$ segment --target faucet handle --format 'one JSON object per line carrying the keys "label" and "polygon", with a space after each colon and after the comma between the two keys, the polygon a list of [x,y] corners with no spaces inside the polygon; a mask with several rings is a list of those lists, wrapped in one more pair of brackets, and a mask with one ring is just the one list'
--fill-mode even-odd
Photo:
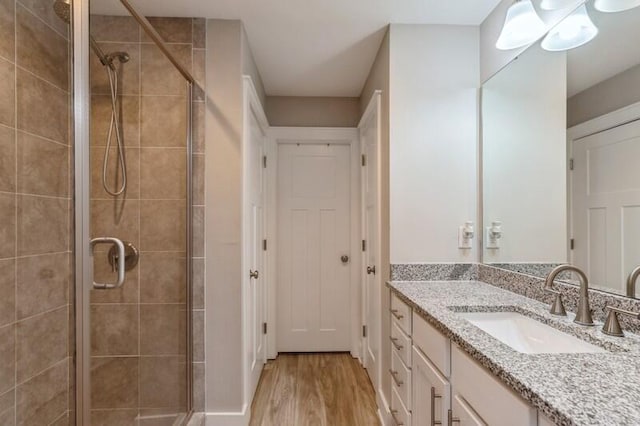
{"label": "faucet handle", "polygon": [[603,333],[613,336],[619,337],[623,337],[624,335],[623,331],[619,322],[618,314],[624,315],[632,317],[636,319],[640,319],[640,313],[630,311],[618,308],[612,306],[607,306],[605,309],[609,311],[606,319],[602,329]]}
{"label": "faucet handle", "polygon": [[551,306],[550,313],[557,316],[567,316],[566,311],[563,304],[562,297],[562,292],[554,290],[550,288],[545,288],[546,291],[554,295],[555,295],[554,301]]}

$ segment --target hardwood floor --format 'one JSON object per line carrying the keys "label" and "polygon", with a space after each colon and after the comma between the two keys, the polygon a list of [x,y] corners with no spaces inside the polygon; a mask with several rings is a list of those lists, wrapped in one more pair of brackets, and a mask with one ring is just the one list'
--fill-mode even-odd
{"label": "hardwood floor", "polygon": [[277,359],[268,363],[265,367],[260,380],[252,406],[251,426],[379,426],[374,391],[366,372],[359,363],[348,354],[280,354]]}

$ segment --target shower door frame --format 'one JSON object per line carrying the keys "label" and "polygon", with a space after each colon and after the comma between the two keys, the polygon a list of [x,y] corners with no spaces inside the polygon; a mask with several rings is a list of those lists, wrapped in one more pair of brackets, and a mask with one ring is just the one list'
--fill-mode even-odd
{"label": "shower door frame", "polygon": [[[90,81],[90,0],[72,0],[71,32],[72,44],[73,96],[74,178],[74,197],[75,321],[75,425],[91,425],[91,389],[90,292],[93,281],[92,258],[90,254],[90,184],[91,180],[90,159],[90,106],[91,102]],[[187,423],[193,412],[192,370],[193,366],[192,344],[192,241],[193,137],[193,94],[195,79],[173,56],[158,33],[144,16],[138,13],[127,0],[119,0],[132,16],[185,79],[187,86],[186,177],[186,310],[186,414],[183,424]]]}

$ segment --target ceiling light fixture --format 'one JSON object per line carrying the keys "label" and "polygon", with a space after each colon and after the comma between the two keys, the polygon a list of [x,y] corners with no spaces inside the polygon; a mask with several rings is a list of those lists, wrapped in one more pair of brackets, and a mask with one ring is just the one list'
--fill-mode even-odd
{"label": "ceiling light fixture", "polygon": [[496,48],[503,50],[510,50],[528,45],[539,39],[546,32],[546,27],[544,23],[540,18],[534,8],[531,0],[518,0],[508,10],[502,31],[496,43]]}
{"label": "ceiling light fixture", "polygon": [[548,51],[562,51],[572,49],[583,45],[589,42],[598,34],[598,30],[589,17],[586,6],[587,5],[583,5],[562,21],[550,31],[541,44],[542,48]]}
{"label": "ceiling light fixture", "polygon": [[566,9],[570,7],[570,6],[574,6],[585,0],[542,0],[540,5],[541,9],[546,10],[557,10]]}
{"label": "ceiling light fixture", "polygon": [[609,12],[607,13],[625,11],[640,6],[640,0],[596,0],[594,6],[598,10],[602,12]]}

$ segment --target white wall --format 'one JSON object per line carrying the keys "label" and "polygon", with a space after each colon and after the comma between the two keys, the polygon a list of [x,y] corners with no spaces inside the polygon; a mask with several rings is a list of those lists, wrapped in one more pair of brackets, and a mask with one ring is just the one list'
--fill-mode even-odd
{"label": "white wall", "polygon": [[536,45],[483,85],[483,167],[484,215],[485,227],[493,221],[502,221],[503,234],[499,249],[485,249],[484,262],[522,262],[561,263],[567,261],[566,159],[566,54],[547,52]]}
{"label": "white wall", "polygon": [[459,250],[457,237],[458,227],[466,221],[476,221],[476,175],[478,127],[479,47],[479,28],[470,26],[412,25],[391,25],[390,36],[390,237],[391,263],[473,262],[477,260],[476,250]]}

